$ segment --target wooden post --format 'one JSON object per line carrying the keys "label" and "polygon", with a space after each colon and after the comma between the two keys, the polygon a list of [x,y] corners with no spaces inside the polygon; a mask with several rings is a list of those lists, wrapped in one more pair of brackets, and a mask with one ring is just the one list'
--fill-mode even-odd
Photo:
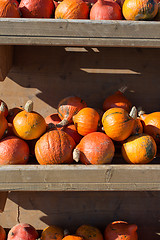
{"label": "wooden post", "polygon": [[0,192],[0,212],[3,212],[4,210],[4,209],[6,202],[8,194],[7,190],[6,192]]}
{"label": "wooden post", "polygon": [[8,73],[12,65],[13,53],[13,46],[7,45],[0,45],[0,81],[4,81],[4,80]]}

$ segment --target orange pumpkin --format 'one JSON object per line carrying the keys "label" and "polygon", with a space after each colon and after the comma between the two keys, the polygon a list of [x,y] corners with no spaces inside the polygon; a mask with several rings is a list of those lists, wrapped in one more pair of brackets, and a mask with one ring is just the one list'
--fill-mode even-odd
{"label": "orange pumpkin", "polygon": [[84,224],[79,227],[78,228],[76,231],[76,235],[83,237],[86,240],[103,240],[103,236],[100,230],[96,227],[89,225]]}
{"label": "orange pumpkin", "polygon": [[17,4],[15,4],[15,0],[0,0],[0,17],[11,18],[20,18],[20,15]]}
{"label": "orange pumpkin", "polygon": [[6,232],[2,226],[0,224],[0,238],[1,240],[5,240],[6,238]]}
{"label": "orange pumpkin", "polygon": [[64,231],[61,227],[55,226],[49,226],[45,228],[42,232],[41,236],[41,240],[54,240],[52,239],[57,240],[62,240],[64,236]]}
{"label": "orange pumpkin", "polygon": [[158,4],[157,0],[125,0],[122,7],[122,11],[123,15],[126,20],[149,20],[153,19],[156,15],[158,11]]}
{"label": "orange pumpkin", "polygon": [[105,229],[104,234],[105,240],[138,240],[137,229],[137,225],[135,224],[128,224],[127,222],[123,221],[116,221],[107,225],[107,227]]}
{"label": "orange pumpkin", "polygon": [[73,161],[72,152],[75,146],[75,143],[72,137],[66,133],[60,130],[52,130],[48,132],[47,132],[42,136],[40,138],[36,143],[35,148],[35,155],[38,162],[42,165],[53,164],[72,163]]}
{"label": "orange pumpkin", "polygon": [[71,125],[64,126],[61,130],[69,134],[74,140],[76,144],[77,145],[80,141],[82,138],[82,136],[78,133],[74,124],[69,124]]}
{"label": "orange pumpkin", "polygon": [[85,102],[80,98],[76,96],[70,96],[61,100],[58,105],[58,114],[60,118],[62,121],[55,126],[60,127],[62,127],[68,124],[73,122],[72,117],[76,114],[83,108],[87,106]]}
{"label": "orange pumpkin", "polygon": [[89,7],[86,2],[85,2],[82,0],[63,0],[57,7],[55,11],[55,18],[58,19],[88,19],[89,15]]}
{"label": "orange pumpkin", "polygon": [[127,111],[122,108],[111,108],[104,113],[102,118],[102,122],[105,133],[113,140],[116,141],[122,141],[128,138],[131,134],[133,130],[135,122],[135,119],[137,115],[137,113],[134,106],[134,109],[133,107],[129,115]]}
{"label": "orange pumpkin", "polygon": [[84,164],[102,164],[111,163],[112,160],[114,155],[115,149],[114,145],[112,141],[105,133],[99,132],[92,132],[94,133],[90,133],[83,137],[79,144],[76,147],[73,152],[73,158],[75,161],[79,161],[79,160]]}
{"label": "orange pumpkin", "polygon": [[152,161],[156,155],[157,151],[157,146],[154,140],[150,135],[143,133],[142,134],[136,135],[130,137],[123,143],[122,148],[122,155],[125,161],[129,163],[138,164],[144,164],[148,163]]}
{"label": "orange pumpkin", "polygon": [[126,110],[128,113],[131,109],[131,105],[132,106],[131,102],[125,97],[124,92],[126,91],[127,87],[125,86],[121,88],[113,94],[107,97],[104,102],[103,104],[103,108],[105,112],[106,111],[111,108],[122,108]]}
{"label": "orange pumpkin", "polygon": [[0,139],[1,139],[7,134],[8,124],[8,123],[4,115],[5,111],[5,103],[3,102],[1,102],[0,109]]}
{"label": "orange pumpkin", "polygon": [[28,162],[29,156],[29,148],[26,142],[23,140],[15,136],[10,136],[5,138],[0,141],[0,165],[18,164],[25,164]]}
{"label": "orange pumpkin", "polygon": [[41,136],[46,130],[46,123],[44,118],[38,113],[33,111],[33,102],[29,100],[26,104],[23,111],[19,112],[15,117],[13,120],[13,129],[16,136],[23,138],[21,139],[30,140],[35,139]]}
{"label": "orange pumpkin", "polygon": [[98,113],[95,109],[87,107],[82,109],[77,113],[77,114],[73,116],[73,121],[78,133],[83,136],[84,136],[92,132],[93,132],[97,131],[99,123],[100,117]]}

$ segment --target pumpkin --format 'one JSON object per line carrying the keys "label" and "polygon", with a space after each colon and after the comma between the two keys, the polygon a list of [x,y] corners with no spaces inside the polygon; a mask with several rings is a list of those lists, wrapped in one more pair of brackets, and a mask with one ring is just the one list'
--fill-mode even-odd
{"label": "pumpkin", "polygon": [[11,18],[20,18],[20,14],[19,12],[17,2],[16,4],[15,0],[0,0],[0,17]]}
{"label": "pumpkin", "polygon": [[45,121],[47,125],[47,130],[54,129],[56,129],[56,125],[60,123],[61,121],[61,120],[58,115],[57,113],[53,113],[55,114],[48,115],[45,119]]}
{"label": "pumpkin", "polygon": [[25,110],[21,107],[15,107],[10,109],[9,108],[8,114],[6,118],[9,123],[13,123],[13,120],[16,115],[23,110]]}
{"label": "pumpkin", "polygon": [[6,232],[2,226],[0,224],[0,238],[1,240],[5,240],[6,238]]}
{"label": "pumpkin", "polygon": [[86,240],[103,240],[103,236],[100,230],[96,227],[89,225],[84,224],[80,226],[79,226],[77,230],[76,231],[76,235],[83,237]]}
{"label": "pumpkin", "polygon": [[46,130],[46,123],[44,118],[38,113],[33,111],[33,103],[30,99],[25,105],[24,110],[18,113],[13,120],[13,129],[16,136],[23,138],[21,139],[30,140],[35,139],[41,136]]}
{"label": "pumpkin", "polygon": [[143,133],[141,134],[135,135],[130,137],[123,143],[122,148],[122,155],[125,161],[129,163],[138,164],[144,164],[148,163],[152,161],[156,155],[157,151],[157,146],[154,140],[150,135]]}
{"label": "pumpkin", "polygon": [[72,163],[73,161],[72,153],[75,146],[75,143],[72,137],[66,133],[60,130],[52,130],[48,132],[47,132],[42,136],[40,138],[36,143],[35,148],[35,155],[38,162],[42,165],[53,164]]}
{"label": "pumpkin", "polygon": [[157,0],[125,0],[122,7],[122,11],[123,15],[126,20],[152,20],[156,15],[158,11],[158,4]]}
{"label": "pumpkin", "polygon": [[17,224],[9,230],[8,236],[7,240],[21,240],[19,239],[28,240],[36,240],[38,237],[38,233],[35,228],[31,225],[26,223],[21,223]]}
{"label": "pumpkin", "polygon": [[98,113],[95,109],[87,107],[82,109],[77,113],[77,114],[73,116],[73,121],[77,131],[80,135],[84,136],[92,132],[93,132],[97,131],[99,123],[100,117]]}
{"label": "pumpkin", "polygon": [[140,118],[136,118],[135,121],[134,127],[132,131],[131,135],[134,135],[143,133],[143,126],[142,122]]}
{"label": "pumpkin", "polygon": [[79,160],[84,164],[102,164],[111,163],[112,160],[114,155],[115,149],[114,145],[112,141],[105,133],[99,132],[92,132],[94,133],[90,133],[83,137],[79,144],[76,147],[73,152],[73,158],[77,163]]}
{"label": "pumpkin", "polygon": [[25,164],[28,162],[29,156],[29,148],[26,142],[23,140],[15,136],[8,136],[0,141],[0,165],[18,164]]}
{"label": "pumpkin", "polygon": [[104,113],[102,119],[102,124],[105,132],[112,140],[117,141],[122,141],[128,138],[131,134],[133,130],[135,122],[135,118],[137,117],[137,112],[135,107],[134,106],[131,110],[130,115],[125,109],[121,108],[111,108]]}
{"label": "pumpkin", "polygon": [[54,4],[52,0],[21,0],[20,4],[19,5],[20,12],[21,12],[23,17],[26,18],[50,18],[52,14],[54,11]]}
{"label": "pumpkin", "polygon": [[41,234],[41,240],[51,240],[53,239],[58,240],[62,240],[64,236],[64,230],[60,227],[56,226],[52,225],[54,226],[49,226],[44,229]]}
{"label": "pumpkin", "polygon": [[128,113],[131,109],[132,105],[130,101],[125,97],[124,92],[125,92],[127,88],[128,87],[124,86],[122,87],[117,91],[113,94],[107,97],[104,101],[103,106],[103,110],[106,111],[111,108],[122,108],[126,110]]}
{"label": "pumpkin", "polygon": [[68,124],[73,122],[72,117],[76,114],[83,108],[87,106],[85,101],[84,101],[80,98],[76,96],[70,96],[63,99],[59,102],[57,112],[58,110],[58,114],[62,121],[55,126],[60,127],[62,127]]}
{"label": "pumpkin", "polygon": [[58,19],[88,19],[89,13],[89,7],[86,2],[85,2],[82,0],[63,0],[57,7],[55,11],[55,18]]}
{"label": "pumpkin", "polygon": [[1,140],[3,136],[4,137],[7,133],[8,125],[8,123],[4,115],[5,111],[5,103],[3,102],[1,102],[0,109],[0,138]]}
{"label": "pumpkin", "polygon": [[105,240],[138,240],[137,229],[138,228],[136,224],[128,224],[127,222],[123,221],[115,221],[107,225],[106,229],[105,227],[104,236]]}
{"label": "pumpkin", "polygon": [[82,136],[78,133],[74,124],[69,124],[71,125],[64,126],[61,130],[65,132],[71,136],[74,140],[76,144],[77,145],[80,141],[82,138]]}
{"label": "pumpkin", "polygon": [[93,20],[121,20],[122,18],[122,13],[121,8],[117,2],[108,0],[98,0],[92,7],[90,11],[90,19]]}

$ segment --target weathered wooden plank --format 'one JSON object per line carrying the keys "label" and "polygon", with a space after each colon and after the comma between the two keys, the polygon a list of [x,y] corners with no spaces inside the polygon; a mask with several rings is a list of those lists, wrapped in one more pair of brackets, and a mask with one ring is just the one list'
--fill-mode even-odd
{"label": "weathered wooden plank", "polygon": [[0,45],[0,81],[3,81],[7,75],[12,65],[13,53],[13,46],[5,46]]}
{"label": "weathered wooden plank", "polygon": [[4,192],[0,192],[0,212],[3,212],[4,210],[4,209],[6,202],[8,194],[8,192],[6,191]]}

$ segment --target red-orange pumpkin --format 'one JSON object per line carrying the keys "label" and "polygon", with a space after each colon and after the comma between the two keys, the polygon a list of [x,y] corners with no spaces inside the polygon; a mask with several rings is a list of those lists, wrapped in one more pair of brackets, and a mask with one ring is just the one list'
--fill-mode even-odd
{"label": "red-orange pumpkin", "polygon": [[5,138],[0,141],[0,165],[18,164],[25,164],[28,162],[29,156],[29,148],[26,142],[23,140],[15,136],[10,136]]}
{"label": "red-orange pumpkin", "polygon": [[79,160],[84,164],[102,164],[111,163],[112,160],[114,155],[115,149],[114,145],[112,141],[105,133],[99,132],[92,132],[94,133],[90,133],[83,137],[79,144],[76,147],[73,152],[73,158],[77,163]]}
{"label": "red-orange pumpkin", "polygon": [[35,228],[31,225],[26,223],[21,223],[17,224],[9,230],[8,236],[7,240],[21,240],[19,239],[28,240],[34,240],[38,239],[38,233]]}
{"label": "red-orange pumpkin", "polygon": [[71,125],[64,126],[61,130],[69,134],[74,140],[76,144],[77,145],[80,141],[82,138],[82,136],[78,133],[74,124],[69,124]]}
{"label": "red-orange pumpkin", "polygon": [[57,113],[53,113],[55,114],[48,115],[45,119],[45,121],[47,125],[47,130],[56,129],[57,127],[55,126],[61,122],[61,120],[58,115]]}
{"label": "red-orange pumpkin", "polygon": [[77,230],[76,231],[76,235],[83,237],[86,240],[103,240],[103,236],[101,232],[97,227],[85,224],[84,224],[80,226],[79,226]]}
{"label": "red-orange pumpkin", "polygon": [[20,15],[17,4],[16,5],[15,0],[0,0],[0,17],[11,18],[20,18]]}
{"label": "red-orange pumpkin", "polygon": [[86,2],[85,2],[82,0],[63,0],[57,7],[55,11],[55,18],[58,19],[88,19],[89,13],[89,7]]}
{"label": "red-orange pumpkin", "polygon": [[70,96],[61,100],[58,105],[58,114],[62,121],[58,124],[55,126],[60,127],[62,127],[68,124],[73,122],[72,117],[76,114],[83,108],[87,106],[85,101],[83,101],[80,97],[74,96]]}
{"label": "red-orange pumpkin", "polygon": [[4,115],[5,113],[5,108],[6,110],[5,105],[5,103],[3,102],[1,102],[0,109],[0,138],[1,140],[3,136],[4,137],[7,133],[8,125],[8,123]]}
{"label": "red-orange pumpkin", "polygon": [[121,221],[116,221],[107,225],[107,227],[105,229],[104,236],[105,240],[138,240],[137,229],[137,225],[135,224],[128,224],[127,222]]}
{"label": "red-orange pumpkin", "polygon": [[60,130],[52,130],[48,132],[47,132],[42,136],[40,138],[36,143],[35,148],[35,155],[38,162],[42,165],[53,164],[72,163],[73,161],[72,153],[75,146],[75,143],[72,137],[66,133]]}
{"label": "red-orange pumpkin", "polygon": [[98,113],[95,109],[87,107],[82,109],[77,113],[77,114],[73,116],[73,121],[78,133],[83,136],[84,136],[92,132],[96,132],[98,128],[100,117]]}

